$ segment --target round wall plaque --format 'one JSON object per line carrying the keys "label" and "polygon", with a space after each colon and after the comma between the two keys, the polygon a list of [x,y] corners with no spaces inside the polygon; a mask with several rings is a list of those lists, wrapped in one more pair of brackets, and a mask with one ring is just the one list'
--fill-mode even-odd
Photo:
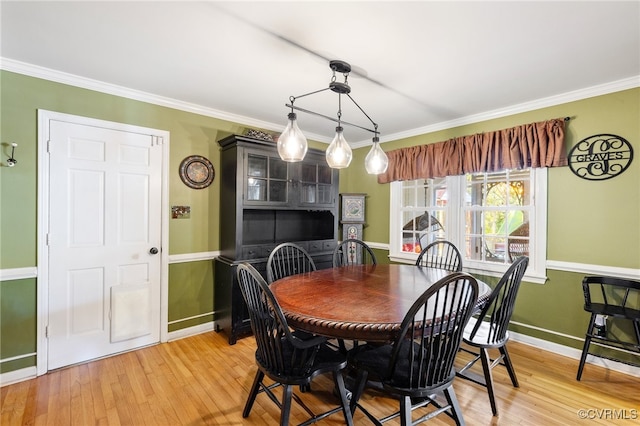
{"label": "round wall plaque", "polygon": [[633,150],[631,144],[625,139],[620,136],[609,134],[600,134],[585,138],[576,144],[569,153],[568,160],[570,168],[574,174],[581,178],[588,180],[604,180],[612,178],[624,172],[630,165],[633,159]]}
{"label": "round wall plaque", "polygon": [[202,189],[208,187],[214,181],[215,173],[212,163],[206,157],[195,155],[186,157],[180,164],[179,171],[180,177],[184,184],[191,188],[198,189]]}

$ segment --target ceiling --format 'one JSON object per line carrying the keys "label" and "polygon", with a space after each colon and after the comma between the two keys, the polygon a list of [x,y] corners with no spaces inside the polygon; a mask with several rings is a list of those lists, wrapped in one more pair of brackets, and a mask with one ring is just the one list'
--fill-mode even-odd
{"label": "ceiling", "polygon": [[[348,80],[353,98],[379,127],[380,139],[384,141],[555,104],[569,100],[640,85],[640,1],[466,2],[398,1],[314,2],[236,1],[184,2],[1,1],[1,68],[164,104],[276,132],[285,127],[288,98],[327,88],[332,76],[328,60],[339,59],[353,66]],[[300,111],[297,122],[310,139],[330,142],[336,124]],[[335,118],[338,96],[329,91],[297,99],[294,105]],[[342,120],[369,128],[373,125],[348,99],[342,98]],[[356,146],[370,140],[371,133],[345,125],[345,137]]]}

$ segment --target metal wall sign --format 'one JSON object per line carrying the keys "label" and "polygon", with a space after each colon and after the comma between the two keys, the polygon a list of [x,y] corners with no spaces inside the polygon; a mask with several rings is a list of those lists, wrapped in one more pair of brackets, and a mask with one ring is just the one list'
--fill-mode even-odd
{"label": "metal wall sign", "polygon": [[576,176],[588,180],[604,180],[612,178],[624,172],[630,165],[633,159],[633,149],[630,143],[625,139],[620,136],[609,134],[599,134],[583,139],[574,146],[569,153],[568,157],[569,167]]}

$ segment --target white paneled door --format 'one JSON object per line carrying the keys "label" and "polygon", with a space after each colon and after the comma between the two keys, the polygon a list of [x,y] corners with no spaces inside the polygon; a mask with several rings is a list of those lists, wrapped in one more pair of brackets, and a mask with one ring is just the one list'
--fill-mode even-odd
{"label": "white paneled door", "polygon": [[48,294],[48,370],[133,349],[158,342],[160,338],[160,309],[162,178],[162,139],[152,135],[63,121],[49,120],[49,171]]}

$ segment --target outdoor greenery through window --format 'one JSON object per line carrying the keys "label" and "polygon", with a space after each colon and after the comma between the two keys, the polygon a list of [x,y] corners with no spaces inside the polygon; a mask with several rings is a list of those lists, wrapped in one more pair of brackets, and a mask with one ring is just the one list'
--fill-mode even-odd
{"label": "outdoor greenery through window", "polygon": [[519,256],[525,255],[530,257],[530,266],[527,275],[537,276],[539,282],[544,282],[546,247],[546,169],[524,169],[487,173],[479,173],[448,177],[395,182],[391,182],[391,223],[390,256],[392,260],[409,262],[414,261],[420,251],[431,242],[444,239],[453,242],[462,253],[464,270],[500,275]]}

